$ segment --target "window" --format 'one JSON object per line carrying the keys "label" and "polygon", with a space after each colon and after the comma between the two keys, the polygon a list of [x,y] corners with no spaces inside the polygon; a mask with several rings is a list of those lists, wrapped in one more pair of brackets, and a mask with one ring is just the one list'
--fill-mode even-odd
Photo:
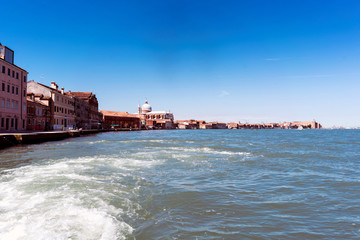
{"label": "window", "polygon": [[8,76],[10,76],[11,71],[8,67]]}
{"label": "window", "polygon": [[15,71],[13,69],[12,73],[12,77],[15,78]]}
{"label": "window", "polygon": [[7,107],[9,110],[10,106],[10,100],[7,100]]}
{"label": "window", "polygon": [[7,85],[7,92],[10,93],[10,85]]}
{"label": "window", "polygon": [[2,83],[2,91],[5,91],[6,87],[5,88],[5,83]]}
{"label": "window", "polygon": [[12,94],[16,93],[15,92],[15,88],[16,87],[12,86]]}
{"label": "window", "polygon": [[6,71],[6,70],[5,66],[2,66],[2,73],[5,73]]}
{"label": "window", "polygon": [[5,108],[5,99],[1,99],[1,107],[4,108]]}
{"label": "window", "polygon": [[3,129],[4,125],[4,118],[1,118],[1,126]]}
{"label": "window", "polygon": [[26,90],[24,89],[23,94],[24,98],[26,95]]}
{"label": "window", "polygon": [[24,102],[23,107],[23,111],[26,112],[26,104]]}
{"label": "window", "polygon": [[27,80],[27,77],[25,75],[24,77],[24,82],[28,81]]}
{"label": "window", "polygon": [[11,122],[11,126],[13,129],[14,125],[14,119],[12,117]]}
{"label": "window", "polygon": [[15,107],[15,105],[13,101],[11,103],[11,108],[14,109]]}
{"label": "window", "polygon": [[18,95],[18,90],[19,90],[17,86],[16,88],[16,95]]}
{"label": "window", "polygon": [[19,74],[20,73],[16,72],[16,79],[19,79]]}

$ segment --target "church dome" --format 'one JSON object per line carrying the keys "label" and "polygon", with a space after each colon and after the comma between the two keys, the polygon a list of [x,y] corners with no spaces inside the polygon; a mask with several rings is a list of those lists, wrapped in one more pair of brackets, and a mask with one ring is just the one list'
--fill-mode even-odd
{"label": "church dome", "polygon": [[149,105],[147,100],[146,99],[145,104],[143,104],[141,108],[143,114],[144,113],[151,112],[152,111],[152,107]]}

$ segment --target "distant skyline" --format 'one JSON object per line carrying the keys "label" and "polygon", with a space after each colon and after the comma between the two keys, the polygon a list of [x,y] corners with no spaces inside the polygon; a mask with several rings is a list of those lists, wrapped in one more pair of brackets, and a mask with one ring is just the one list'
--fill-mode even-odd
{"label": "distant skyline", "polygon": [[99,101],[99,110],[137,112],[137,106],[147,99],[154,110],[171,110],[177,120],[189,119],[250,122],[309,121],[316,120],[325,127],[339,126],[350,127],[360,127],[360,44],[360,1],[198,1],[177,0],[155,1],[19,1],[15,0],[2,3],[2,25],[0,42],[15,51],[15,64],[29,71],[28,79],[49,85],[52,80],[67,91],[94,91]]}

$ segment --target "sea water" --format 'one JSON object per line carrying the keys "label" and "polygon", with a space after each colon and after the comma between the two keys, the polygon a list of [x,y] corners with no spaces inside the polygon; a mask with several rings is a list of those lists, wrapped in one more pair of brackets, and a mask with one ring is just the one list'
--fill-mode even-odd
{"label": "sea water", "polygon": [[166,131],[141,131],[104,133],[90,136],[34,145],[17,146],[0,151],[0,239],[112,239],[351,239],[360,239],[360,130],[170,130]]}

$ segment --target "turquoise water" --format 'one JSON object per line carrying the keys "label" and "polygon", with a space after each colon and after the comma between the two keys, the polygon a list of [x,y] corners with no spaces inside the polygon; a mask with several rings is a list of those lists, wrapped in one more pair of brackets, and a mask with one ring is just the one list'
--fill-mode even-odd
{"label": "turquoise water", "polygon": [[152,131],[107,133],[61,141],[9,148],[0,151],[0,239],[360,239],[360,130],[175,130],[170,131]]}

